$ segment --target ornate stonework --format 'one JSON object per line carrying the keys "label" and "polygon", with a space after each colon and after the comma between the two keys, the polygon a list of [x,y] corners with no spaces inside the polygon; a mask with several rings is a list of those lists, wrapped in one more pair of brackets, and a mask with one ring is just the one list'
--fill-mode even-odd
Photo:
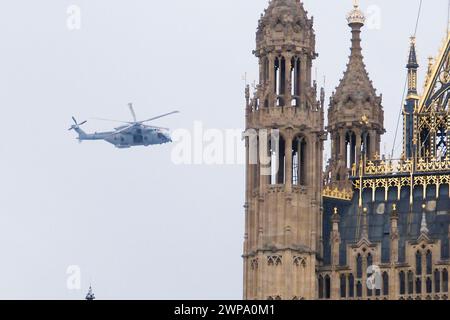
{"label": "ornate stonework", "polygon": [[417,58],[414,39],[412,39],[408,65],[408,95],[404,111],[404,151],[401,159],[393,160],[380,155],[380,136],[384,133],[382,99],[376,92],[364,65],[360,37],[365,18],[356,1],[347,17],[352,33],[351,55],[343,78],[330,99],[327,128],[332,140],[332,155],[324,178],[323,173],[323,142],[326,138],[324,127],[324,91],[319,91],[311,78],[312,63],[316,57],[313,24],[299,0],[272,0],[259,22],[255,54],[259,61],[259,83],[253,95],[246,87],[246,147],[247,151],[244,260],[244,299],[292,300],[307,299],[363,299],[448,300],[448,271],[450,267],[450,153],[446,150],[450,142],[450,119],[448,115],[450,96],[450,36],[436,61],[429,67],[424,95],[419,95],[417,88]]}
{"label": "ornate stonework", "polygon": [[[259,59],[260,81],[252,100],[247,88],[246,130],[257,134],[256,138],[246,137],[247,159],[252,158],[251,153],[256,147],[258,156],[255,162],[248,161],[247,167],[246,204],[246,231],[244,249],[244,299],[314,299],[316,295],[317,252],[321,250],[320,219],[321,211],[322,171],[322,152],[325,135],[324,128],[323,91],[318,102],[316,84],[311,81],[312,60],[316,58],[313,20],[308,18],[302,4],[295,0],[273,0],[259,22],[255,55]],[[279,136],[277,141],[273,140],[275,130]]]}
{"label": "ornate stonework", "polygon": [[384,132],[383,122],[384,118],[384,113],[381,105],[382,97],[378,96],[366,70],[363,59],[360,33],[366,19],[356,3],[348,16],[349,25],[352,31],[352,41],[351,54],[343,77],[331,98],[328,113],[328,130],[330,134],[332,143],[332,153],[326,177],[327,183],[340,188],[349,188],[349,177],[351,168],[365,157],[372,158],[376,153],[380,154],[380,137]]}

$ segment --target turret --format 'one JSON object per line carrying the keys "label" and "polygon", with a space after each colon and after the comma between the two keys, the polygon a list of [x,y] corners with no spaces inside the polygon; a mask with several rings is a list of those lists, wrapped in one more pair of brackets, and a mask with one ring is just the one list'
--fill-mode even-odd
{"label": "turret", "polygon": [[404,156],[407,158],[412,158],[414,155],[414,113],[417,108],[419,102],[419,98],[417,88],[417,73],[419,66],[417,62],[416,47],[416,41],[415,37],[411,37],[410,50],[408,61],[408,63],[406,67],[408,71],[408,93],[403,111],[404,123]]}

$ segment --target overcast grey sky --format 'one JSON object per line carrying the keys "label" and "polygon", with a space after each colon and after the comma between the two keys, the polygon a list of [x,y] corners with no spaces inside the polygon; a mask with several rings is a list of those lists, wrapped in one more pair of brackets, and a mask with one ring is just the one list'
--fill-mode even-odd
{"label": "overcast grey sky", "polygon": [[[252,55],[257,21],[268,0],[182,0],[160,1],[138,0],[0,0],[0,17],[0,298],[83,299],[91,280],[98,299],[130,299],[239,299],[242,295],[242,248],[244,224],[244,166],[174,165],[171,160],[172,145],[119,150],[104,142],[77,143],[73,132],[67,132],[73,114],[80,120],[100,117],[131,119],[125,104],[133,100],[138,115],[141,119],[178,109],[182,114],[154,122],[159,125],[192,130],[194,121],[201,120],[205,128],[242,129],[244,124],[244,84],[241,76],[247,71],[249,81],[253,81],[257,72],[257,61]],[[390,150],[402,96],[409,39],[414,27],[419,0],[361,0],[363,9],[374,4],[380,11],[380,29],[363,29],[363,42],[365,61],[375,85],[384,97],[387,133],[383,141]],[[304,0],[305,6],[315,19],[318,58],[315,65],[320,83],[325,75],[327,99],[345,70],[351,37],[344,17],[351,7],[352,0]],[[447,19],[447,0],[428,0],[424,2],[417,43],[422,75],[426,68],[428,55],[436,55],[444,37]],[[68,290],[66,269],[73,264],[81,268],[82,290]],[[71,31],[67,27],[67,9],[71,4],[81,7],[81,30]],[[110,129],[112,124],[90,120],[84,127],[87,131]]]}

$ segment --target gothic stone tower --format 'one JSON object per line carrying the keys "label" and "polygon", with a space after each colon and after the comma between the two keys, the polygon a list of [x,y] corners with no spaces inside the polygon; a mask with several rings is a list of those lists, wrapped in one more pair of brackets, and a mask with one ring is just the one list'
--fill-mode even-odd
{"label": "gothic stone tower", "polygon": [[324,131],[323,90],[320,101],[317,101],[317,87],[311,78],[312,61],[316,58],[313,19],[309,19],[300,0],[272,0],[260,20],[256,36],[257,47],[254,53],[259,60],[259,83],[252,99],[247,86],[246,93],[246,145],[247,153],[246,182],[246,228],[244,248],[244,299],[313,299],[317,296],[316,287],[316,275],[317,259],[321,251],[322,177],[323,140],[326,136]]}
{"label": "gothic stone tower", "polygon": [[351,188],[348,178],[351,173],[352,167],[359,166],[359,162],[364,158],[373,159],[380,154],[380,137],[385,132],[383,124],[384,120],[384,112],[381,105],[382,97],[377,95],[364,65],[361,44],[361,30],[366,19],[356,3],[347,18],[352,34],[352,40],[351,53],[344,76],[330,99],[330,106],[328,112],[328,130],[331,136],[332,145],[331,158],[326,178],[333,187],[344,188]]}

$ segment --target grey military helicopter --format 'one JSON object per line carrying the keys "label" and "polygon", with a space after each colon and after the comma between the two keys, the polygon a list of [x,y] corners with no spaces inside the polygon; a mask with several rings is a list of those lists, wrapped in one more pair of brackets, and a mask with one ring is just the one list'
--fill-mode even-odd
{"label": "grey military helicopter", "polygon": [[175,111],[148,119],[141,121],[137,121],[136,115],[132,103],[128,104],[133,120],[130,122],[96,118],[96,120],[107,121],[122,123],[123,125],[114,129],[116,131],[102,132],[97,132],[90,134],[83,131],[80,127],[88,121],[84,121],[79,124],[75,118],[76,117],[72,117],[74,124],[68,129],[78,132],[78,140],[81,142],[85,140],[103,140],[108,142],[121,149],[137,146],[143,146],[158,145],[172,142],[169,132],[169,128],[165,128],[148,125],[146,123],[180,112],[179,111]]}

